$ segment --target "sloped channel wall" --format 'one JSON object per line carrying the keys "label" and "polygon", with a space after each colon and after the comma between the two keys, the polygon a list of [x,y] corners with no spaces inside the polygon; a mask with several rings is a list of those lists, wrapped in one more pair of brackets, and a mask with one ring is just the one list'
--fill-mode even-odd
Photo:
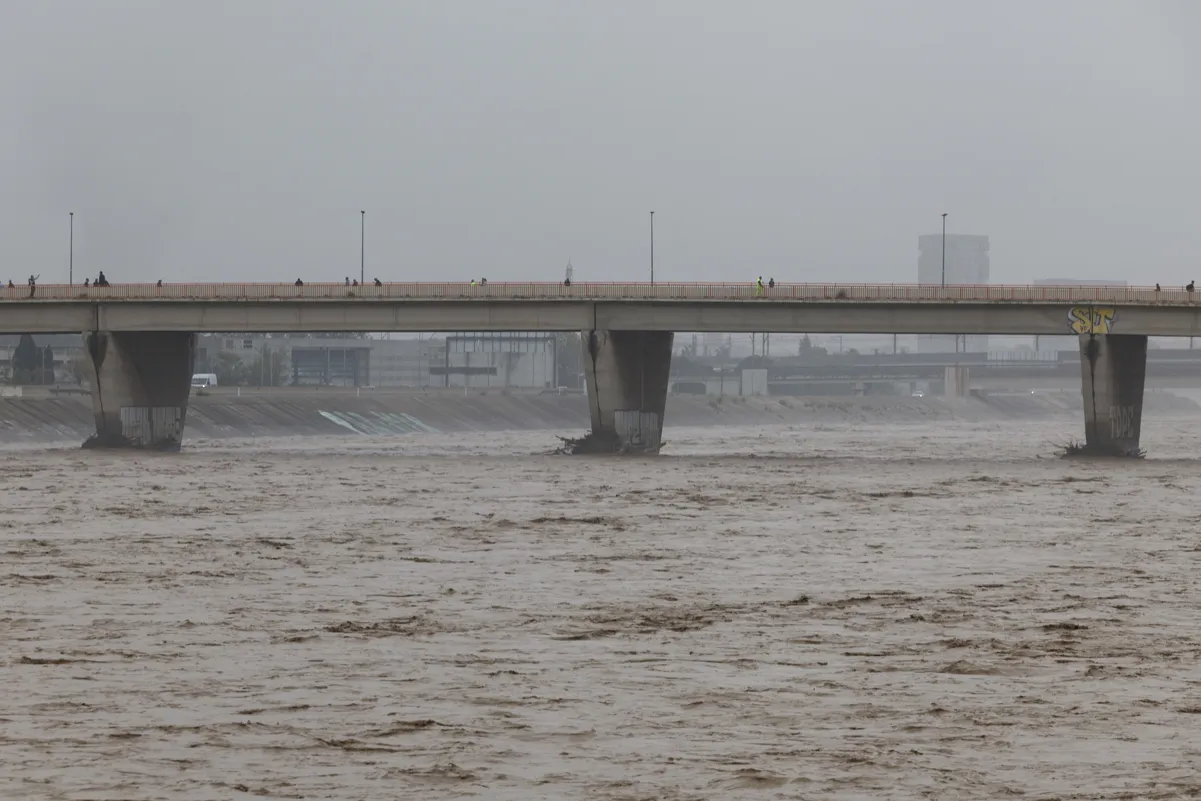
{"label": "sloped channel wall", "polygon": [[[286,393],[255,395],[220,394],[192,396],[184,440],[232,437],[416,435],[426,433],[519,430],[553,430],[565,436],[579,436],[589,427],[588,400],[582,395],[503,395],[499,394],[381,393],[365,395]],[[837,398],[760,397],[719,399],[701,396],[670,396],[664,421],[668,429],[686,426],[840,423],[903,423],[942,420],[1032,419],[1058,417],[1080,421],[1081,398],[1077,392],[956,399],[879,397]],[[43,442],[81,442],[95,431],[95,421],[87,395],[42,397],[0,397],[0,443]],[[1150,414],[1201,414],[1198,404],[1167,392],[1147,392],[1146,412]]]}

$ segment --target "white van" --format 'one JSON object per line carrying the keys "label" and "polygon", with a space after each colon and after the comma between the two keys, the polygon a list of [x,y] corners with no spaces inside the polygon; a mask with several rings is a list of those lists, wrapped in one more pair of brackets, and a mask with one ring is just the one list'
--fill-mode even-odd
{"label": "white van", "polygon": [[217,376],[213,373],[206,373],[204,374],[194,374],[191,379],[191,386],[195,388],[214,387],[218,385]]}

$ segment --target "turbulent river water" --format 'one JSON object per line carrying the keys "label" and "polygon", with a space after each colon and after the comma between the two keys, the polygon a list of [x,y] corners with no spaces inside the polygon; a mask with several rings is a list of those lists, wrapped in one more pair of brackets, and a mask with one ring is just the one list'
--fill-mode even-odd
{"label": "turbulent river water", "polygon": [[1201,437],[1192,423],[1149,420],[1143,461],[1067,461],[1053,457],[1063,424],[673,429],[664,456],[644,459],[556,457],[549,433],[197,442],[175,456],[22,447],[5,451],[0,473],[5,512],[0,521],[0,799],[565,799],[1186,798],[1201,794],[1201,504]]}

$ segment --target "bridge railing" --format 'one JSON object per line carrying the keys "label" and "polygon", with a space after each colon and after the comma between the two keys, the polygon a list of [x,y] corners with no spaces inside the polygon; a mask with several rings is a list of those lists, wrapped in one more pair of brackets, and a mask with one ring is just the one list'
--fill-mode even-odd
{"label": "bridge railing", "polygon": [[0,286],[0,301],[209,300],[283,301],[294,300],[625,300],[699,301],[766,300],[880,302],[1129,303],[1177,305],[1194,303],[1195,294],[1180,288],[1077,286],[872,284],[832,283],[778,283],[774,288],[750,283],[572,283],[528,283],[490,282],[486,284],[413,282],[347,286],[342,283],[307,283],[301,286],[287,283],[235,283],[115,284],[103,287],[55,284],[39,285],[32,290],[26,285]]}

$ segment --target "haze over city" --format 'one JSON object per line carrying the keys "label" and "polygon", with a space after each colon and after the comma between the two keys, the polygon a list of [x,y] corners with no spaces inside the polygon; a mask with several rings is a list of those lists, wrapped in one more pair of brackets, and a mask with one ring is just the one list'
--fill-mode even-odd
{"label": "haze over city", "polygon": [[0,139],[8,155],[0,213],[6,279],[67,280],[68,212],[75,212],[75,280],[104,270],[112,281],[338,280],[359,270],[360,210],[365,209],[368,280],[558,280],[569,257],[579,280],[641,280],[647,275],[649,210],[655,210],[656,275],[661,281],[751,280],[760,273],[785,281],[915,281],[918,235],[937,232],[942,211],[951,232],[989,235],[994,283],[1062,277],[1182,284],[1197,276],[1201,122],[1201,9],[1186,0],[1109,0],[1003,3],[660,0],[656,2],[316,2],[312,0],[210,0],[205,3],[2,1]]}

